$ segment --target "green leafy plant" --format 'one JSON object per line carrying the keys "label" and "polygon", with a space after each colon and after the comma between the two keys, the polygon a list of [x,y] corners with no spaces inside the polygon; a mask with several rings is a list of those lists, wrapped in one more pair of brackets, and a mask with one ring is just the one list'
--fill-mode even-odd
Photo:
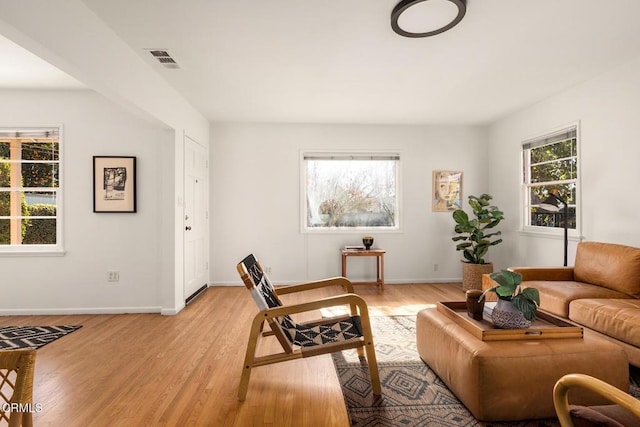
{"label": "green leafy plant", "polygon": [[[11,165],[7,162],[2,162],[0,165],[0,187],[7,189],[11,187],[11,180],[10,176],[11,172]],[[12,215],[11,204],[11,196],[9,191],[4,191],[0,193],[0,216],[8,216]],[[11,237],[10,220],[2,220],[0,223],[0,244],[5,244],[7,245],[11,243]],[[24,216],[28,216],[29,212],[24,193],[20,195],[21,213]],[[22,239],[25,234],[28,224],[28,220],[22,220],[21,225],[21,236],[18,238]],[[2,150],[0,150],[0,159],[7,160],[9,158],[2,155]]]}
{"label": "green leafy plant", "polygon": [[28,210],[30,216],[41,216],[47,218],[33,219],[29,219],[25,233],[22,242],[24,244],[56,244],[56,206],[51,204],[35,204],[30,206]]}
{"label": "green leafy plant", "polygon": [[529,287],[522,289],[520,285],[522,281],[522,275],[516,272],[504,269],[499,272],[491,273],[490,276],[498,285],[483,292],[480,299],[483,299],[488,292],[494,292],[500,299],[504,300],[511,301],[516,308],[522,313],[527,320],[531,321],[535,320],[536,316],[537,308],[540,304],[540,300],[539,291],[535,288]]}
{"label": "green leafy plant", "polygon": [[497,226],[504,218],[504,214],[497,207],[490,205],[491,195],[483,194],[479,198],[472,195],[468,197],[468,202],[473,211],[476,219],[470,219],[468,214],[464,210],[460,209],[455,210],[452,215],[456,224],[454,230],[459,235],[452,238],[453,242],[461,242],[456,245],[457,250],[462,251],[466,262],[477,264],[487,264],[484,258],[487,253],[489,248],[502,242],[502,239],[490,240],[495,237],[501,235],[501,231],[486,232]]}

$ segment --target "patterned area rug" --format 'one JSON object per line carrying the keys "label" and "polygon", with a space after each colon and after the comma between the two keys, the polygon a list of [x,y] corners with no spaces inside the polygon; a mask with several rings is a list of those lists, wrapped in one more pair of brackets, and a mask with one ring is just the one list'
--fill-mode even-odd
{"label": "patterned area rug", "polygon": [[[355,349],[333,354],[333,360],[340,382],[352,426],[364,427],[399,426],[405,427],[424,426],[443,427],[447,426],[484,427],[494,426],[527,427],[556,427],[560,425],[555,419],[502,423],[484,423],[476,420],[466,408],[449,390],[442,380],[420,359],[416,349],[415,330],[415,316],[376,316],[371,318],[383,394],[377,398],[373,396],[366,362],[359,360]],[[640,398],[640,388],[638,382],[638,377],[635,373],[632,377],[632,394]]]}
{"label": "patterned area rug", "polygon": [[10,350],[26,348],[32,348],[37,349],[66,335],[82,327],[81,325],[76,325],[72,326],[66,325],[61,326],[14,326],[0,327],[0,350]]}

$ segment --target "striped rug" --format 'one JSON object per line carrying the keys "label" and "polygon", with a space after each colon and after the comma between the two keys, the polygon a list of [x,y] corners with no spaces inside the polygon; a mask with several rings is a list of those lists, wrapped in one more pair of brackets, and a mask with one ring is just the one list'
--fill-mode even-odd
{"label": "striped rug", "polygon": [[64,325],[60,326],[10,326],[0,327],[0,350],[10,350],[28,348],[37,349],[66,335],[82,327],[81,325]]}

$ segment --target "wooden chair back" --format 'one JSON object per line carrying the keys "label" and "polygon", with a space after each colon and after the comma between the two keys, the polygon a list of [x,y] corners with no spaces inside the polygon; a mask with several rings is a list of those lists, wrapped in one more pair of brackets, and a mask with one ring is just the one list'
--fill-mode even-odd
{"label": "wooden chair back", "polygon": [[[281,307],[282,303],[264,270],[253,254],[250,254],[237,264],[237,270],[250,293],[260,311],[270,308]],[[286,353],[293,353],[293,348],[289,336],[283,331],[282,324],[283,319],[279,318],[273,319],[268,319],[269,326]],[[287,316],[282,316],[287,318],[291,323],[293,321]]]}

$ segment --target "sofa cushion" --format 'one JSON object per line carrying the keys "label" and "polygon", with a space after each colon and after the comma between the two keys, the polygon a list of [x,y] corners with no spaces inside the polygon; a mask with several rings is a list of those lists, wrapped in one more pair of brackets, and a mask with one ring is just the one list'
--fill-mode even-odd
{"label": "sofa cushion", "polygon": [[540,308],[555,315],[565,318],[569,318],[569,303],[574,300],[582,298],[604,298],[619,299],[630,298],[626,294],[602,287],[582,282],[568,281],[544,281],[532,280],[521,283],[524,288],[529,287],[537,288],[540,294]]}
{"label": "sofa cushion", "polygon": [[640,297],[640,248],[607,243],[591,242],[580,242],[577,248],[574,270],[574,280],[598,285],[619,291],[635,297]]}
{"label": "sofa cushion", "polygon": [[573,281],[574,279],[573,267],[510,267],[509,270],[519,273],[522,277],[522,281],[536,280],[551,281],[555,280],[566,281]]}
{"label": "sofa cushion", "polygon": [[569,319],[588,328],[635,346],[640,347],[640,299],[578,299],[570,303],[569,308]]}

